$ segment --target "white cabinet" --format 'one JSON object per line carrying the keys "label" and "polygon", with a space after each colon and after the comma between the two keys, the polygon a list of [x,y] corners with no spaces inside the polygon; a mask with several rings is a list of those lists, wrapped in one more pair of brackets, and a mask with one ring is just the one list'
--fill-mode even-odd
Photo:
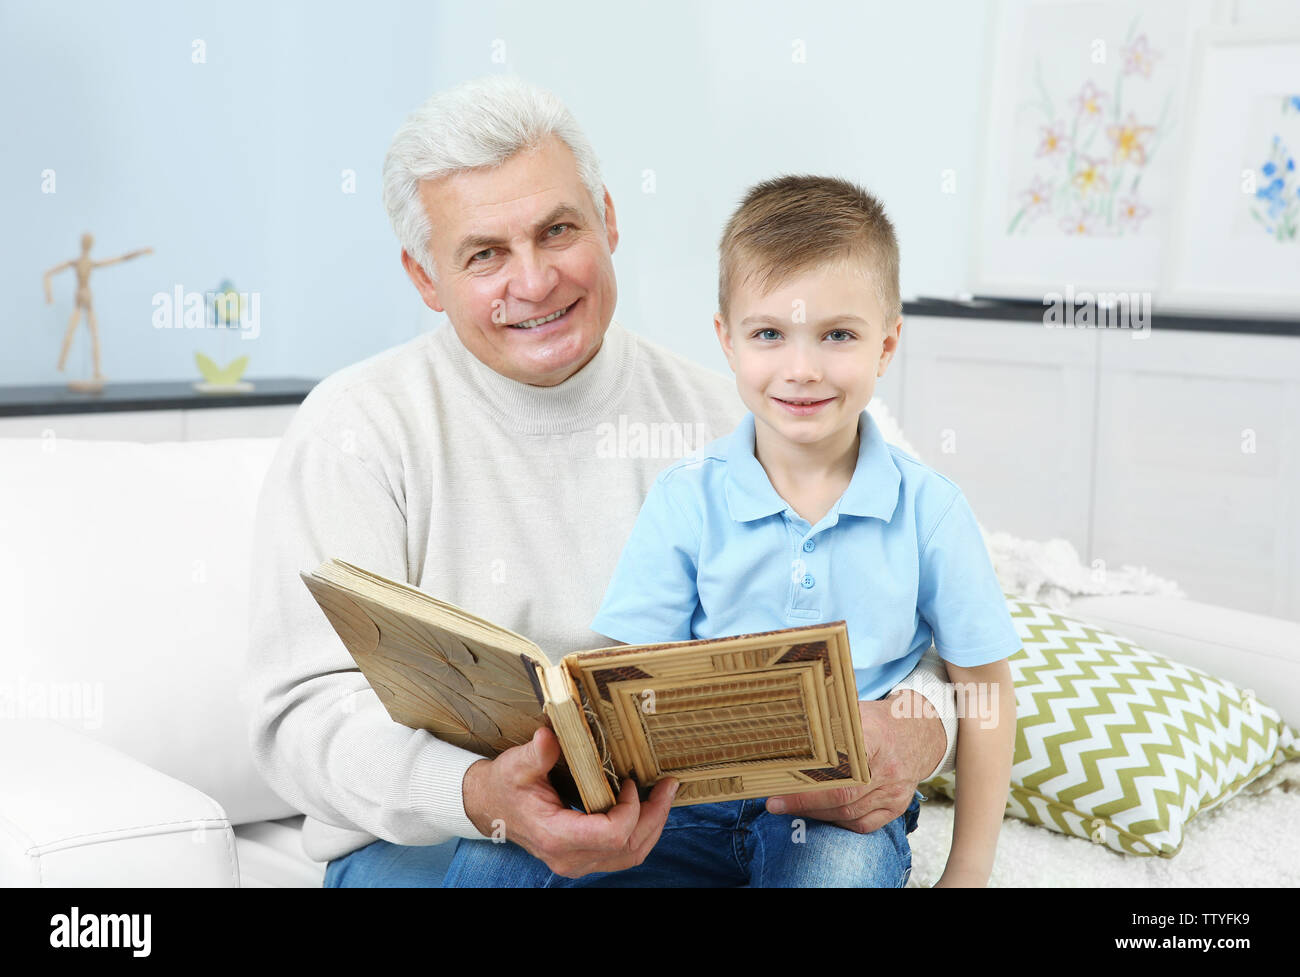
{"label": "white cabinet", "polygon": [[115,411],[90,413],[69,413],[0,417],[0,436],[9,438],[50,437],[84,440],[122,440],[151,442],[184,440],[184,426],[180,410]]}
{"label": "white cabinet", "polygon": [[1065,537],[1088,563],[1101,559],[1108,568],[1134,563],[1180,583],[1193,599],[1300,621],[1300,337],[1153,329],[1143,338],[1130,331],[1050,329],[1038,323],[907,316],[902,334],[900,423],[926,462],[959,483],[984,527],[1029,538]]}
{"label": "white cabinet", "polygon": [[298,404],[264,406],[138,411],[113,411],[0,417],[0,437],[54,437],[90,440],[120,440],[146,442],[185,441],[238,437],[266,437],[283,435]]}
{"label": "white cabinet", "polygon": [[1083,554],[1088,547],[1097,351],[1096,332],[1052,330],[1030,324],[980,320],[906,317],[898,357],[903,368],[900,424],[926,463],[959,484],[985,528],[1034,539],[1064,536]]}
{"label": "white cabinet", "polygon": [[258,378],[253,392],[197,394],[190,382],[124,382],[110,384],[99,394],[75,393],[60,385],[0,387],[0,438],[52,437],[82,440],[118,440],[144,442],[187,441],[239,437],[273,437],[283,435],[295,411],[317,382],[306,378]]}
{"label": "white cabinet", "polygon": [[1093,552],[1110,563],[1138,563],[1179,581],[1192,599],[1300,619],[1300,504],[1300,338],[1152,330],[1148,339],[1133,342],[1118,334],[1102,334],[1099,380],[1098,455],[1093,512]]}
{"label": "white cabinet", "polygon": [[283,434],[299,405],[291,404],[234,408],[212,408],[181,410],[185,441],[238,437],[277,437]]}

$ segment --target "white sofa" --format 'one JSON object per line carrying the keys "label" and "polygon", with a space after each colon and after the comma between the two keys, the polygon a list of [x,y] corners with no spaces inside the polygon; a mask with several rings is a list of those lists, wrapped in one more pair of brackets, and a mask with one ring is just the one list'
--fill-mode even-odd
{"label": "white sofa", "polygon": [[307,860],[300,843],[300,814],[273,793],[254,768],[237,688],[247,645],[248,596],[252,527],[259,487],[279,441],[275,438],[146,444],[54,439],[0,439],[0,593],[6,639],[0,649],[0,690],[10,689],[9,721],[0,722],[0,885],[320,886],[326,866]]}
{"label": "white sofa", "polygon": [[[237,691],[245,657],[251,533],[259,486],[279,440],[272,438],[148,444],[49,439],[0,439],[0,738],[0,884],[26,886],[320,886],[326,866],[306,859],[300,844],[301,815],[267,788],[253,766]],[[1078,601],[1070,612],[1127,634],[1151,648],[1256,689],[1294,725],[1300,725],[1300,625],[1171,598],[1111,597]],[[1019,824],[1005,831],[998,865],[1018,866],[1017,837],[1060,844],[1065,867],[1101,857],[1137,863],[1080,841]],[[938,874],[946,847],[943,801],[923,806],[922,826],[914,836],[914,885]],[[1300,792],[1293,792],[1295,806],[1274,818],[1300,816]],[[1004,873],[1001,881],[1030,885],[1034,880]]]}

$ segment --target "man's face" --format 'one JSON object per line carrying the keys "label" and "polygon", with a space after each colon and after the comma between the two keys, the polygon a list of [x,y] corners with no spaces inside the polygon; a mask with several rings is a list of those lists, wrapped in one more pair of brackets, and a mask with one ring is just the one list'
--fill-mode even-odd
{"label": "man's face", "polygon": [[[602,224],[567,145],[551,136],[534,150],[516,155],[497,168],[465,171],[420,184],[420,191],[432,228],[430,249],[438,280],[435,285],[404,250],[402,263],[428,305],[436,311],[445,311],[461,342],[483,363],[504,376],[532,385],[551,386],[562,382],[583,367],[597,353],[616,306],[617,291],[611,257],[618,239],[612,200],[605,192],[606,216]],[[565,314],[549,322],[537,322],[562,310]]]}
{"label": "man's face", "polygon": [[[877,376],[883,376],[900,340],[901,316],[886,330],[874,288],[857,266],[827,265],[787,281],[765,296],[746,284],[735,288],[730,298],[730,322],[715,315],[715,330],[736,379],[740,397],[755,416],[757,441],[765,443],[773,436],[790,443],[837,445],[853,437],[860,414],[872,397]],[[797,407],[789,401],[816,401],[813,406]]]}

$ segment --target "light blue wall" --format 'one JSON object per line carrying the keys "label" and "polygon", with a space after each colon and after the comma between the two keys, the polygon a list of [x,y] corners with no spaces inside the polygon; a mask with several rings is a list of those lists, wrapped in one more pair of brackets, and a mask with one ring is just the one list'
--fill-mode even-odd
{"label": "light blue wall", "polygon": [[[103,333],[105,373],[114,380],[193,378],[195,349],[222,361],[250,352],[250,376],[319,376],[405,339],[442,319],[426,312],[397,264],[398,248],[380,204],[378,177],[387,142],[406,114],[436,88],[490,72],[513,71],[552,89],[569,104],[599,153],[620,221],[618,317],[627,325],[724,372],[711,327],[716,287],[716,240],[726,217],[748,184],[783,171],[833,172],[860,181],[882,197],[901,234],[903,293],[954,293],[965,288],[983,67],[985,5],[961,0],[929,3],[678,0],[649,4],[586,2],[228,2],[28,3],[0,0],[0,84],[4,147],[0,160],[0,288],[8,301],[0,320],[0,384],[61,382],[54,366],[72,303],[71,279],[56,279],[54,306],[43,304],[39,274],[74,253],[83,228],[95,232],[100,257],[152,244],[157,254],[96,273],[95,296]],[[261,295],[261,338],[242,342],[233,333],[153,329],[151,297],[159,291],[212,289],[224,276]],[[89,372],[85,331],[77,337],[68,376]],[[358,173],[355,195],[340,192],[342,169]],[[939,191],[944,169],[956,170],[958,193]],[[206,65],[190,62],[195,38],[206,41]],[[41,193],[41,172],[55,170],[57,193]],[[655,193],[642,192],[646,170],[654,170]],[[794,60],[795,41],[803,42],[807,61]]]}
{"label": "light blue wall", "polygon": [[[113,380],[192,378],[196,349],[223,361],[249,352],[250,376],[323,375],[434,325],[396,263],[398,249],[380,204],[378,174],[388,140],[405,115],[435,88],[494,71],[514,71],[555,90],[572,108],[600,155],[621,222],[619,319],[690,356],[725,370],[712,333],[717,235],[746,185],[783,170],[833,171],[860,180],[882,195],[902,234],[904,292],[953,292],[963,287],[968,198],[938,192],[940,169],[973,169],[983,5],[954,0],[925,8],[885,3],[600,3],[232,2],[177,5],[163,2],[0,3],[0,81],[4,150],[0,158],[0,286],[8,300],[0,324],[0,384],[54,383],[90,371],[87,333],[78,333],[66,377],[54,369],[73,298],[69,273],[55,279],[55,304],[42,302],[40,273],[75,253],[81,230],[93,230],[100,258],[150,244],[157,253],[95,274],[105,373]],[[210,290],[225,277],[260,295],[261,335],[255,342],[212,330],[158,330],[151,325],[155,292]],[[345,167],[357,171],[357,193],[340,191]],[[206,42],[206,64],[191,63],[193,40]],[[42,171],[55,170],[56,193],[42,193]],[[791,59],[795,39],[806,44],[806,64]],[[645,170],[654,170],[655,193],[643,193]]]}
{"label": "light blue wall", "polygon": [[[881,197],[900,234],[902,294],[952,294],[964,289],[975,186],[986,5],[968,0],[919,3],[764,0],[678,0],[640,4],[569,3],[561,6],[582,12],[564,22],[553,15],[555,4],[512,1],[444,6],[434,41],[436,79],[441,86],[492,71],[510,70],[553,90],[571,109],[596,147],[620,222],[621,241],[615,256],[621,322],[724,373],[729,372],[712,330],[717,284],[717,242],[724,223],[749,185],[782,172],[825,172],[856,180]],[[958,194],[941,192],[941,172],[956,170]],[[645,170],[654,170],[655,193],[642,192]],[[503,41],[506,65],[492,61]],[[803,42],[804,61],[796,60],[796,41]]]}
{"label": "light blue wall", "polygon": [[[223,361],[248,352],[251,376],[320,376],[406,339],[443,319],[425,310],[397,263],[399,250],[380,203],[379,172],[388,141],[407,113],[437,88],[491,72],[513,71],[554,90],[571,108],[598,150],[620,222],[618,318],[626,324],[715,369],[727,369],[712,334],[718,233],[747,185],[780,172],[809,171],[847,175],[881,196],[901,235],[903,295],[959,293],[967,288],[986,55],[986,3],[968,0],[900,4],[889,0],[668,0],[652,3],[558,0],[307,2],[0,1],[0,384],[51,383],[90,372],[87,334],[78,334],[66,376],[54,368],[72,303],[71,277],[56,278],[54,306],[42,302],[40,273],[75,253],[82,230],[94,231],[100,258],[150,244],[156,254],[97,273],[94,285],[104,344],[104,372],[114,380],[194,378],[196,349]],[[217,331],[156,330],[151,296],[177,287],[204,292],[228,276],[241,289],[261,293],[261,335],[255,342]],[[1300,27],[1295,0],[1234,0],[1234,21]],[[341,192],[342,170],[356,170],[356,194]],[[191,63],[193,40],[206,42],[206,64]],[[56,193],[42,193],[42,171],[55,170]],[[954,173],[957,193],[941,192],[943,171]],[[791,57],[801,41],[807,60]]]}
{"label": "light blue wall", "polygon": [[[249,352],[249,376],[318,376],[415,335],[427,322],[397,260],[399,250],[380,203],[379,174],[387,142],[410,108],[426,97],[433,85],[433,14],[427,3],[386,0],[363,5],[241,0],[187,4],[164,2],[5,2],[0,3],[0,263],[0,384],[54,383],[90,372],[88,332],[77,335],[66,375],[54,369],[74,296],[70,271],[54,278],[55,304],[44,305],[40,279],[43,270],[77,254],[83,229],[97,236],[92,256],[107,257],[150,244],[157,253],[96,272],[92,280],[103,345],[103,370],[110,380],[198,378],[193,355],[198,349],[223,362]],[[155,292],[212,290],[223,277],[261,296],[261,334],[255,342],[214,330],[157,330],[151,323]],[[356,194],[341,192],[344,168],[356,170]],[[206,64],[191,62],[195,38],[206,43]],[[42,170],[55,170],[55,193],[42,193]]]}

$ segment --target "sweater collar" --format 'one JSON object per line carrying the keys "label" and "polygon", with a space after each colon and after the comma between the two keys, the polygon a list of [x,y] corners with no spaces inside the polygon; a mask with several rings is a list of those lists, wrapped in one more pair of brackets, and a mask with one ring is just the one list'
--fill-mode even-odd
{"label": "sweater collar", "polygon": [[431,335],[431,355],[444,358],[454,374],[465,382],[478,404],[522,433],[536,434],[569,432],[589,427],[612,410],[628,385],[634,366],[636,346],[632,336],[615,320],[611,320],[597,352],[583,368],[560,384],[547,387],[529,385],[501,375],[478,359],[462,342],[450,322],[446,322]]}

